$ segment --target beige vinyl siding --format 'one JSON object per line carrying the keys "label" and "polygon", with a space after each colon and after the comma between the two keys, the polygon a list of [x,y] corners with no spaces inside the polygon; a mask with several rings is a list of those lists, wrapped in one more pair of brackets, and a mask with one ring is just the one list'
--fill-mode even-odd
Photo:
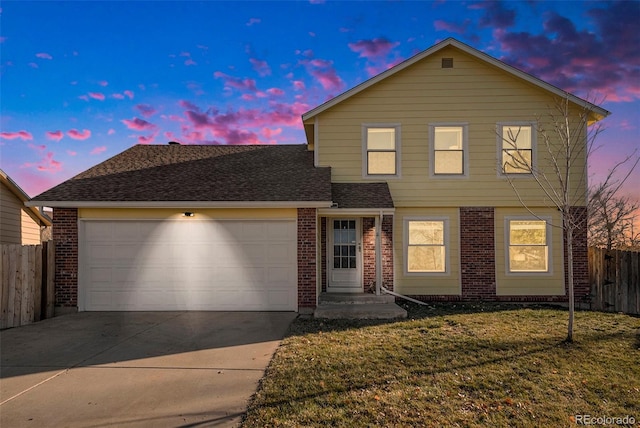
{"label": "beige vinyl siding", "polygon": [[[498,140],[495,127],[499,123],[534,121],[540,118],[546,119],[555,99],[542,89],[476,59],[451,46],[383,80],[319,114],[316,145],[319,166],[331,166],[333,182],[358,182],[376,180],[362,177],[362,148],[361,125],[365,123],[401,123],[400,178],[387,179],[396,207],[481,206],[519,206],[518,201],[508,181],[498,174]],[[452,122],[468,123],[469,175],[465,178],[429,177],[429,123]],[[517,185],[530,204],[546,205],[544,194],[531,178],[518,177]],[[454,69],[441,69],[441,57],[454,57]],[[541,163],[546,152],[538,134],[537,158]]]}
{"label": "beige vinyl siding", "polygon": [[[394,241],[394,260],[395,290],[399,293],[407,295],[461,295],[460,276],[460,249],[459,226],[459,210],[455,208],[398,208],[394,215],[394,227],[393,231]],[[413,219],[422,217],[431,218],[440,218],[444,217],[448,219],[448,255],[447,259],[448,267],[448,272],[444,274],[440,273],[430,274],[406,274],[405,245],[406,247],[404,225],[407,218]]]}
{"label": "beige vinyl siding", "polygon": [[556,209],[538,208],[533,209],[534,214],[540,217],[550,217],[554,225],[551,229],[551,238],[549,254],[549,263],[550,273],[507,273],[507,260],[506,225],[505,218],[510,216],[527,217],[536,220],[525,208],[496,208],[495,212],[496,266],[496,292],[498,296],[521,295],[565,295],[564,278],[563,248],[562,229],[554,226],[561,225],[561,215]]}
{"label": "beige vinyl siding", "polygon": [[0,244],[11,244],[34,245],[41,243],[39,222],[31,216],[24,206],[21,200],[12,193],[3,182],[0,186]]}

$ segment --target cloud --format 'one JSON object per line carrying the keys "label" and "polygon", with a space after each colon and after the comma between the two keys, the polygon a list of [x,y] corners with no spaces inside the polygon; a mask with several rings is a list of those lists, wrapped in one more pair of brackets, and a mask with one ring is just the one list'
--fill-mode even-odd
{"label": "cloud", "polygon": [[263,77],[271,75],[272,71],[270,67],[267,62],[263,60],[259,60],[255,58],[250,58],[249,60],[252,65],[254,70],[258,73],[259,76]]}
{"label": "cloud", "polygon": [[269,95],[276,96],[280,96],[284,95],[284,91],[282,89],[278,88],[271,88],[266,91]]}
{"label": "cloud", "polygon": [[38,58],[43,59],[52,60],[53,58],[50,54],[42,52],[43,53],[37,53],[34,55]]}
{"label": "cloud", "polygon": [[20,139],[24,141],[31,140],[33,140],[33,136],[30,132],[23,130],[19,130],[21,131],[13,132],[0,132],[0,138],[10,140],[16,139]]}
{"label": "cloud", "polygon": [[479,26],[483,28],[495,28],[502,29],[513,26],[515,22],[516,14],[515,10],[506,7],[506,2],[494,1],[484,1],[469,5],[469,9],[484,10],[484,14],[479,21]]}
{"label": "cloud", "polygon": [[155,108],[148,104],[137,104],[135,107],[140,113],[143,117],[147,118],[153,116],[157,111]]}
{"label": "cloud", "polygon": [[81,132],[76,129],[72,129],[68,131],[67,130],[67,135],[71,138],[77,140],[85,140],[91,137],[91,131],[87,129],[85,129]]}
{"label": "cloud", "polygon": [[90,155],[97,155],[102,153],[106,151],[108,147],[104,146],[98,146],[91,150]]}
{"label": "cloud", "polygon": [[157,135],[157,133],[152,134],[147,136],[138,136],[137,138],[138,144],[151,144],[154,142]]}
{"label": "cloud", "polygon": [[1,36],[0,39],[0,43],[4,43],[8,38],[3,36]]}
{"label": "cloud", "polygon": [[520,32],[494,31],[494,36],[504,54],[502,60],[563,89],[584,96],[602,96],[611,102],[629,102],[640,99],[640,35],[637,31],[637,16],[640,16],[640,2],[635,2],[606,3],[604,8],[595,7],[586,11],[587,15],[591,16],[596,24],[598,31],[578,30],[572,21],[554,12],[547,13],[543,22],[544,34],[535,34]]}
{"label": "cloud", "polygon": [[112,98],[121,100],[125,98],[126,97],[122,94],[118,93],[115,93],[111,95]]}
{"label": "cloud", "polygon": [[62,169],[62,163],[55,160],[53,152],[49,152],[45,153],[46,149],[46,145],[37,145],[29,144],[29,148],[30,148],[36,151],[40,157],[40,160],[37,162],[26,162],[20,166],[23,168],[31,168],[35,167],[39,171],[55,173]]}
{"label": "cloud", "polygon": [[303,81],[299,80],[296,80],[292,82],[295,89],[295,90],[300,91],[306,89],[305,83]]}
{"label": "cloud", "polygon": [[93,92],[89,92],[88,95],[89,97],[98,100],[103,101],[105,100],[105,96],[103,93]]}
{"label": "cloud", "polygon": [[99,85],[104,87],[108,86],[108,81],[104,80],[103,80],[97,82],[98,84]]}
{"label": "cloud", "polygon": [[253,26],[253,25],[261,23],[261,19],[259,18],[250,18],[248,22],[247,21],[246,26]]}
{"label": "cloud", "polygon": [[28,66],[35,69],[39,68],[38,64],[34,62],[30,62],[29,61]]}
{"label": "cloud", "polygon": [[318,81],[325,90],[330,91],[341,91],[345,85],[343,80],[338,76],[336,71],[333,67],[333,62],[331,61],[320,59],[313,59],[311,60],[302,60],[301,64],[305,65],[308,73]]}
{"label": "cloud", "polygon": [[255,80],[247,78],[243,79],[231,76],[228,75],[219,71],[217,71],[213,74],[216,79],[222,79],[224,83],[225,88],[233,88],[244,91],[256,91],[257,89]]}
{"label": "cloud", "polygon": [[348,44],[349,48],[354,52],[359,53],[359,57],[374,60],[386,57],[391,51],[391,50],[399,45],[399,42],[392,42],[385,38],[374,38],[376,39],[365,40],[361,40],[357,42]]}
{"label": "cloud", "polygon": [[137,118],[130,119],[132,120],[124,119],[120,121],[123,123],[130,129],[138,131],[153,130],[157,128],[157,126],[151,123],[150,123],[143,119]]}
{"label": "cloud", "polygon": [[282,133],[282,128],[281,128],[272,129],[264,127],[261,132],[264,137],[270,139]]}
{"label": "cloud", "polygon": [[66,153],[70,156],[76,156],[78,152],[70,150],[66,150]]}
{"label": "cloud", "polygon": [[88,95],[80,95],[82,96],[78,96],[78,98],[88,102],[89,100],[89,99]]}
{"label": "cloud", "polygon": [[434,21],[434,29],[437,31],[445,31],[458,34],[466,34],[471,24],[471,19],[466,19],[462,24],[458,24],[444,21],[442,20],[438,20]]}
{"label": "cloud", "polygon": [[128,98],[132,100],[134,97],[134,93],[130,90],[125,90],[124,93]]}
{"label": "cloud", "polygon": [[47,131],[45,134],[48,139],[58,142],[59,141],[63,138],[64,135],[62,131],[58,130],[56,131]]}
{"label": "cloud", "polygon": [[115,130],[111,128],[111,129],[108,130],[107,135],[112,135],[116,133],[116,131]]}
{"label": "cloud", "polygon": [[186,66],[190,66],[197,65],[197,61],[196,63],[192,58],[188,58],[188,59],[184,61],[184,65]]}
{"label": "cloud", "polygon": [[185,100],[181,100],[178,102],[179,106],[180,106],[186,109],[194,111],[200,111],[200,108],[194,104],[189,101]]}

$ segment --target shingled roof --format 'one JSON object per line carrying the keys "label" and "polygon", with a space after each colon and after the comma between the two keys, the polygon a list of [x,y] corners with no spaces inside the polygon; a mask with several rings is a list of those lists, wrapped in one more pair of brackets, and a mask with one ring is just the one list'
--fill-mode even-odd
{"label": "shingled roof", "polygon": [[240,146],[184,145],[172,144],[168,145],[137,145],[37,196],[31,201],[58,206],[65,202],[78,202],[85,206],[87,202],[165,202],[170,201],[217,202],[268,202],[331,202],[331,172],[329,167],[313,167],[313,153],[308,150],[306,145],[254,145]]}
{"label": "shingled roof", "polygon": [[332,201],[337,204],[337,208],[345,208],[350,209],[354,208],[361,209],[366,209],[370,208],[379,209],[394,208],[393,201],[387,183],[381,182],[379,183],[332,183],[331,187],[332,191]]}

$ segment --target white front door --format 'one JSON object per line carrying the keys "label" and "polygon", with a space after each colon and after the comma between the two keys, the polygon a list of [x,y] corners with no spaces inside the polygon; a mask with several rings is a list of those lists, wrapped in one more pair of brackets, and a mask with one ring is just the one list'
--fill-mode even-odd
{"label": "white front door", "polygon": [[329,264],[328,269],[329,273],[328,278],[328,291],[333,292],[362,292],[362,271],[361,267],[362,261],[360,224],[360,220],[355,218],[348,218],[344,219],[329,219],[328,241]]}

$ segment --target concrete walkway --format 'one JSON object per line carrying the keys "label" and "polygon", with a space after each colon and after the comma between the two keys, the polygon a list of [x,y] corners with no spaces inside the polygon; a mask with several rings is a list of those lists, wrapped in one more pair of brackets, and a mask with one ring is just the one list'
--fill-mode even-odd
{"label": "concrete walkway", "polygon": [[210,312],[121,312],[89,313],[85,312],[56,318],[0,332],[0,427],[92,427],[123,426],[127,427],[238,426],[246,409],[247,401],[255,391],[267,365],[296,314],[292,313]]}

